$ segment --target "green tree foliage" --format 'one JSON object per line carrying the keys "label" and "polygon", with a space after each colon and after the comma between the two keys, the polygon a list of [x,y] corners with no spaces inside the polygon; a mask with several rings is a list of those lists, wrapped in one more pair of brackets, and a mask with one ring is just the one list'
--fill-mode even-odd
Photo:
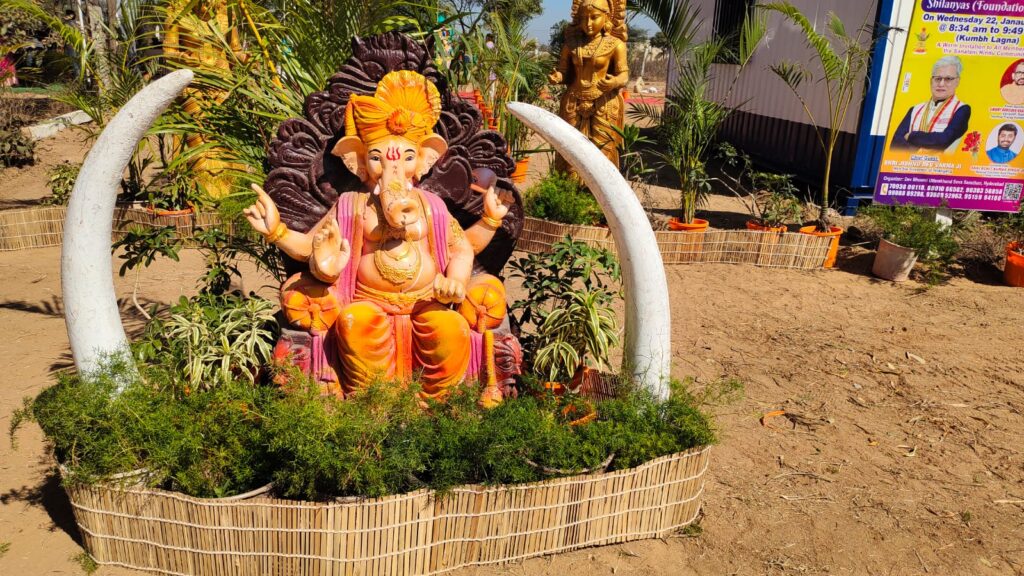
{"label": "green tree foliage", "polygon": [[652,47],[663,50],[670,50],[671,46],[667,36],[660,30],[658,30],[651,39],[650,43]]}
{"label": "green tree foliage", "polygon": [[550,26],[550,34],[548,44],[549,48],[549,52],[554,58],[558,58],[565,41],[565,33],[571,23],[567,20],[561,20]]}

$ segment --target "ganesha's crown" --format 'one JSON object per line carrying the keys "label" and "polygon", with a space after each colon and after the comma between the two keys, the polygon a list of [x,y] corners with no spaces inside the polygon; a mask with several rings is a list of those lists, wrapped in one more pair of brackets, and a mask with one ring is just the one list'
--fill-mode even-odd
{"label": "ganesha's crown", "polygon": [[386,74],[379,82],[373,96],[351,94],[345,113],[345,136],[359,136],[368,145],[389,136],[401,136],[417,144],[431,134],[434,127],[440,117],[441,107],[441,98],[436,86],[424,76],[414,71],[402,70]]}

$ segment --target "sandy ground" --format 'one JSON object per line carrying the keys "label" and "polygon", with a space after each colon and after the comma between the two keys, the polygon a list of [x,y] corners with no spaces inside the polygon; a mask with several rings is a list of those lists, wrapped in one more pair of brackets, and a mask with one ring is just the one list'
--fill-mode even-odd
{"label": "sandy ground", "polygon": [[[695,377],[697,389],[722,378],[739,378],[746,387],[741,399],[711,407],[718,417],[722,441],[713,451],[701,528],[685,536],[590,549],[506,566],[456,571],[457,575],[737,574],[1024,575],[1024,365],[1020,353],[1024,292],[1001,285],[994,270],[929,289],[913,282],[897,285],[870,278],[871,252],[845,247],[837,270],[787,271],[736,265],[689,265],[668,268],[672,299],[674,375]],[[13,408],[52,382],[52,371],[70,365],[60,294],[59,248],[0,253],[0,324],[4,333],[0,346],[0,429],[6,430]],[[73,558],[83,552],[71,513],[38,429],[29,425],[20,435],[17,449],[0,439],[0,575],[77,574],[83,571]],[[167,303],[192,292],[202,263],[195,253],[185,253],[181,263],[159,261],[142,275],[141,300]],[[0,202],[31,201],[32,178],[8,171],[0,174]],[[726,199],[715,198],[713,220],[734,222],[743,218]],[[128,303],[121,306],[130,331],[140,326]],[[122,303],[130,296],[131,282],[116,280]],[[98,576],[127,575],[127,570],[101,567]],[[763,413],[781,408],[789,414],[760,422]],[[257,289],[265,281],[247,275],[245,289]]]}

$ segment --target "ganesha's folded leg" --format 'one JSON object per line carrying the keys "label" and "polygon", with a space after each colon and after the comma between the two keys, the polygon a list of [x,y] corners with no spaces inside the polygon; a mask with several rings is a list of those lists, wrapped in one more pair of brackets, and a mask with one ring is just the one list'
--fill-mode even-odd
{"label": "ganesha's folded leg", "polygon": [[366,388],[377,377],[391,378],[395,376],[395,346],[392,317],[373,302],[357,301],[345,306],[334,324],[335,333],[337,337],[339,358],[342,366],[341,380],[346,395]]}
{"label": "ganesha's folded leg", "polygon": [[414,368],[422,370],[422,388],[421,397],[438,399],[443,398],[450,388],[463,380],[470,361],[470,329],[467,321],[458,313],[434,302],[419,305],[412,315],[412,351],[414,358]]}

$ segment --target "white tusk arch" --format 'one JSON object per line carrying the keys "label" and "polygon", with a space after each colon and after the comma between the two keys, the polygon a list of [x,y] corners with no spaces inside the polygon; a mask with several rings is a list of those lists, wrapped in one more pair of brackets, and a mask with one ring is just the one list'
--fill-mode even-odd
{"label": "white tusk arch", "polygon": [[112,226],[115,203],[122,176],[135,148],[156,119],[193,79],[192,70],[179,70],[151,83],[132,98],[113,118],[96,141],[84,162],[69,201],[64,226],[61,272],[66,324],[73,357],[80,374],[94,373],[104,359],[124,354],[128,349],[128,341],[121,321],[114,289],[111,256]]}
{"label": "white tusk arch", "polygon": [[578,172],[599,203],[608,221],[622,268],[625,290],[626,325],[625,330],[624,367],[632,372],[634,379],[660,399],[668,399],[671,362],[671,321],[667,282],[663,263],[653,230],[636,195],[615,166],[581,133],[556,115],[532,105],[515,102],[507,104],[507,108],[528,126],[547,140]]}

